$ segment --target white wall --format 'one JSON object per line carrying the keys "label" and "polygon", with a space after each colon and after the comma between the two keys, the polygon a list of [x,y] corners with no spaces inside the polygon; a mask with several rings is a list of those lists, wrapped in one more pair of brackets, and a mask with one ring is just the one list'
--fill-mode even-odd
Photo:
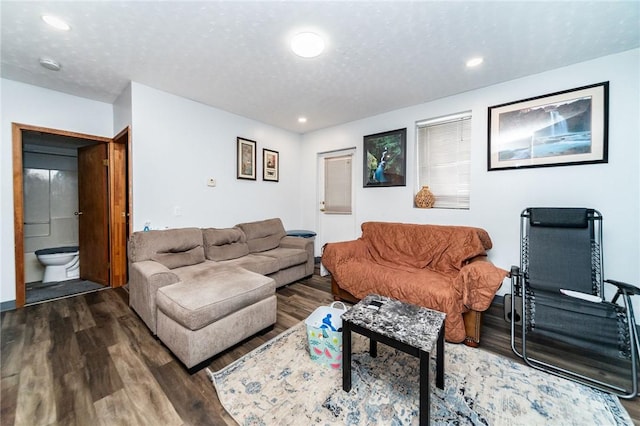
{"label": "white wall", "polygon": [[132,125],[132,94],[131,83],[129,83],[115,101],[113,105],[113,124],[114,136],[128,126]]}
{"label": "white wall", "polygon": [[[287,229],[299,228],[301,221],[299,194],[300,154],[300,135],[277,128],[151,88],[134,82],[132,88],[133,229],[141,231],[147,221],[153,229],[194,226],[201,227],[229,227],[241,222],[280,217]],[[257,181],[237,180],[236,175],[236,137],[243,137],[257,142]],[[262,182],[262,148],[278,151],[280,155],[280,182]],[[217,187],[207,187],[208,178],[216,179]],[[176,207],[180,212],[180,216],[176,215]]]}
{"label": "white wall", "polygon": [[[639,175],[640,153],[638,146],[640,139],[640,49],[621,53],[492,86],[304,135],[303,146],[302,188],[315,188],[317,153],[356,145],[358,150],[355,163],[362,177],[362,137],[366,135],[407,126],[407,187],[363,188],[360,181],[355,182],[357,225],[370,220],[397,221],[414,223],[459,224],[483,227],[490,233],[495,247],[490,252],[491,261],[506,270],[519,263],[519,213],[528,206],[582,206],[597,208],[604,216],[605,277],[633,283],[640,286],[640,179]],[[487,171],[487,108],[491,106],[596,83],[610,80],[609,137],[609,163],[601,164],[515,170]],[[413,197],[416,191],[415,138],[415,121],[469,110],[473,111],[472,132],[471,208],[467,210],[413,209]],[[313,229],[317,227],[316,191],[303,192],[303,227]],[[509,283],[506,279],[499,294],[507,292]],[[640,300],[635,300],[635,311],[640,313]]]}
{"label": "white wall", "polygon": [[0,302],[15,300],[14,220],[13,215],[12,141],[11,122],[64,130],[100,136],[113,137],[113,129],[112,105],[106,103],[89,100],[1,78],[0,85],[1,126],[0,131],[0,178],[2,189],[0,200]]}
{"label": "white wall", "polygon": [[[356,166],[362,176],[362,139],[364,135],[407,126],[408,148],[407,187],[363,189],[356,181],[356,222],[377,220],[481,226],[488,230],[494,242],[490,255],[493,262],[505,269],[518,262],[518,214],[526,206],[589,206],[600,210],[605,218],[605,276],[640,285],[640,179],[639,175],[640,49],[630,51],[481,89],[300,136],[295,134],[134,83],[126,89],[114,106],[3,79],[0,83],[1,131],[0,175],[2,187],[0,217],[0,302],[15,300],[11,123],[15,122],[110,137],[128,122],[132,123],[134,230],[140,230],[148,220],[153,228],[188,226],[227,227],[240,222],[279,216],[287,228],[317,229],[316,160],[318,152],[357,146]],[[609,164],[486,172],[487,106],[610,80]],[[415,190],[415,121],[467,110],[473,111],[472,186],[471,210],[466,211],[414,209],[412,201]],[[258,141],[257,181],[236,180],[236,140],[238,136]],[[280,183],[261,181],[263,147],[280,152]],[[217,188],[206,187],[206,179],[217,178]],[[175,216],[175,206],[180,208],[181,216]],[[640,303],[636,302],[636,312],[640,312]]]}
{"label": "white wall", "polygon": [[[2,131],[2,153],[0,157],[0,172],[2,177],[0,253],[1,265],[0,303],[15,300],[15,273],[13,215],[6,212],[13,212],[11,123],[15,122],[101,136],[111,137],[127,125],[132,124],[133,198],[133,230],[141,230],[147,220],[153,228],[192,226],[228,227],[241,222],[280,216],[286,228],[299,228],[301,221],[298,178],[300,171],[300,135],[286,131],[134,83],[126,88],[113,105],[92,101],[4,79],[1,83]],[[238,136],[257,141],[257,181],[236,180],[236,140]],[[280,182],[262,182],[262,148],[280,151]],[[216,188],[207,187],[206,182],[209,177],[217,179]],[[177,217],[176,206],[181,212]]]}

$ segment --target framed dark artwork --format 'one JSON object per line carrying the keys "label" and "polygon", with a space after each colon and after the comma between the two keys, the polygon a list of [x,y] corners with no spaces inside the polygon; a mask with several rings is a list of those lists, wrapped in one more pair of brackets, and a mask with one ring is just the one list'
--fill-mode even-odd
{"label": "framed dark artwork", "polygon": [[363,187],[377,187],[406,186],[406,128],[364,136],[363,152]]}
{"label": "framed dark artwork", "polygon": [[267,149],[263,149],[263,181],[269,181],[278,182],[279,178],[279,152]]}
{"label": "framed dark artwork", "polygon": [[494,170],[601,163],[606,163],[608,159],[608,82],[596,84],[495,106],[488,108],[488,171]]}
{"label": "framed dark artwork", "polygon": [[241,179],[256,180],[256,142],[254,141],[238,137],[237,140],[237,179]]}

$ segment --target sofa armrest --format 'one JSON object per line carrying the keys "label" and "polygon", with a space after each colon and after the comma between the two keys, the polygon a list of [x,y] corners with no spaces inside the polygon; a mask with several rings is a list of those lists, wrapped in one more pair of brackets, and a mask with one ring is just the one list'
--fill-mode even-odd
{"label": "sofa armrest", "polygon": [[158,262],[148,260],[144,261],[136,262],[130,264],[129,284],[129,306],[134,309],[147,325],[155,336],[156,331],[156,293],[159,288],[176,283],[180,281],[179,277],[165,266]]}
{"label": "sofa armrest", "polygon": [[334,276],[339,265],[353,259],[371,259],[368,246],[362,239],[329,243],[328,243],[323,247],[322,256],[322,263],[327,270]]}
{"label": "sofa armrest", "polygon": [[306,275],[313,275],[315,265],[314,248],[314,239],[310,238],[305,238],[289,236],[284,236],[280,242],[279,247],[301,249],[306,250],[307,254],[307,261],[305,267],[305,271]]}
{"label": "sofa armrest", "polygon": [[488,309],[496,293],[509,273],[505,270],[497,267],[487,260],[481,258],[464,265],[454,280],[454,286],[465,306],[469,309],[481,312]]}
{"label": "sofa armrest", "polygon": [[314,240],[310,238],[305,238],[289,236],[286,236],[281,239],[279,246],[281,247],[290,248],[306,249],[305,250],[309,247],[313,247]]}

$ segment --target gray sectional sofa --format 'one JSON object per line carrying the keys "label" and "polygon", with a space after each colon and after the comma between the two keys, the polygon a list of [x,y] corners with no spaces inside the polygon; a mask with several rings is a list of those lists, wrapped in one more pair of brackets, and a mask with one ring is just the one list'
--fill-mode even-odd
{"label": "gray sectional sofa", "polygon": [[276,302],[275,289],[313,274],[314,264],[313,240],[287,236],[280,219],[273,219],[239,224],[232,228],[187,228],[133,233],[129,241],[129,277],[130,307],[135,310],[152,332],[189,368],[194,366],[248,337],[274,324],[276,320]]}

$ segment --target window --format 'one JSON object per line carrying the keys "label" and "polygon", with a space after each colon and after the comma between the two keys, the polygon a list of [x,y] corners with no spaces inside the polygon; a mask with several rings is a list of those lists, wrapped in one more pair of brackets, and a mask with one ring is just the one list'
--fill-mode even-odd
{"label": "window", "polygon": [[418,188],[427,185],[435,196],[434,208],[469,209],[470,186],[471,111],[439,118],[427,120],[416,123],[418,171]]}
{"label": "window", "polygon": [[325,182],[324,201],[324,212],[332,214],[351,214],[352,210],[352,155],[325,158],[324,163],[324,178]]}

